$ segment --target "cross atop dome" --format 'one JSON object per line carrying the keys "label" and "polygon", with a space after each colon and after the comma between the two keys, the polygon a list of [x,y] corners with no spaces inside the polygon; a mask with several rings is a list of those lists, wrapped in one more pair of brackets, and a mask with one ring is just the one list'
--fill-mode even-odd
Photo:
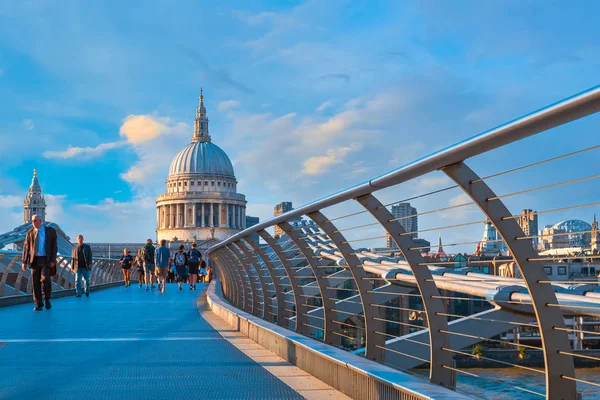
{"label": "cross atop dome", "polygon": [[201,88],[198,108],[197,109],[196,117],[194,123],[194,134],[192,138],[192,142],[210,142],[211,138],[208,131],[208,119],[206,116],[206,110],[204,106],[203,95],[203,89]]}

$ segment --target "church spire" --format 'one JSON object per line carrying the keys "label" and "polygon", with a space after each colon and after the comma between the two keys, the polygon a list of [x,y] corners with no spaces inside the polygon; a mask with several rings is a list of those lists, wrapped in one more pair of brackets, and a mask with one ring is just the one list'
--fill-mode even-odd
{"label": "church spire", "polygon": [[37,171],[34,169],[33,177],[32,180],[27,197],[25,198],[23,206],[24,208],[24,223],[30,223],[33,215],[37,214],[45,222],[45,217],[46,203],[42,193],[41,187],[38,180],[37,175]]}
{"label": "church spire", "polygon": [[203,89],[201,88],[199,100],[199,104],[197,109],[196,116],[194,123],[194,134],[192,138],[192,142],[210,142],[211,138],[208,131],[208,119],[206,116],[206,110],[204,106],[204,102]]}
{"label": "church spire", "polygon": [[441,235],[442,234],[438,233],[438,243],[437,254],[444,254],[444,251],[442,245],[442,240]]}

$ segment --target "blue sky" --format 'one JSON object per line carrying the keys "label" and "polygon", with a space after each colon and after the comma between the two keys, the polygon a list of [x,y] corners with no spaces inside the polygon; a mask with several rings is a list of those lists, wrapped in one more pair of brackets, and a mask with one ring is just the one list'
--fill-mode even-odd
{"label": "blue sky", "polygon": [[[153,236],[155,218],[154,198],[163,191],[170,159],[190,141],[199,88],[204,88],[212,138],[233,160],[240,191],[247,196],[249,216],[270,217],[273,205],[285,199],[299,205],[365,180],[513,118],[600,83],[600,28],[596,22],[600,6],[590,1],[540,3],[536,1],[437,2],[429,1],[280,1],[209,2],[164,0],[119,2],[25,1],[4,3],[0,10],[0,229],[1,233],[21,222],[21,205],[35,167],[50,206],[47,219],[60,224],[71,236],[84,232],[90,241],[137,241]],[[594,116],[472,161],[486,173],[597,144],[599,118]],[[591,176],[598,154],[589,154],[570,163],[507,182],[531,187],[530,178]],[[388,200],[448,183],[435,173],[397,192],[381,193]],[[525,198],[510,211],[526,207],[541,209],[552,207],[558,196]],[[459,200],[443,197],[435,202],[416,204],[420,211]],[[591,184],[576,201],[598,198],[597,186]],[[443,233],[446,242],[463,238],[459,233]],[[571,216],[591,220],[592,209]],[[469,232],[473,240],[480,238],[481,226]],[[544,220],[541,224],[559,222],[561,215]],[[435,242],[436,232],[423,236]]]}

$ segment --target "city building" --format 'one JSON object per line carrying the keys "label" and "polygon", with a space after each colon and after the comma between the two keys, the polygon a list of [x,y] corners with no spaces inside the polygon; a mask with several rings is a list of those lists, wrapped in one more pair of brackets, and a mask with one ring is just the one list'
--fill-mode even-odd
{"label": "city building", "polygon": [[552,250],[571,247],[569,243],[569,238],[567,232],[563,229],[554,225],[546,225],[539,235],[539,239],[538,250],[541,251]]}
{"label": "city building", "polygon": [[591,247],[592,252],[597,253],[600,249],[600,233],[599,226],[595,213],[592,225],[591,234],[590,249]]}
{"label": "city building", "polygon": [[565,233],[568,240],[569,247],[589,247],[591,242],[591,236],[590,231],[592,230],[592,226],[588,223],[581,220],[577,220],[573,219],[560,222],[552,226],[557,230],[561,230]]}
{"label": "city building", "polygon": [[166,193],[159,195],[156,201],[157,207],[157,241],[164,239],[170,242],[172,247],[181,242],[197,242],[200,247],[206,249],[216,242],[224,240],[245,228],[246,223],[245,212],[247,203],[243,194],[237,193],[237,182],[232,164],[226,153],[219,147],[213,143],[209,131],[209,121],[207,117],[202,90],[194,122],[194,132],[190,143],[177,153],[171,162],[166,183]]}
{"label": "city building", "polygon": [[[248,228],[252,226],[257,225],[260,221],[259,217],[250,216],[246,216],[246,228]],[[258,244],[260,238],[258,234],[254,233],[250,235]]]}
{"label": "city building", "polygon": [[[535,212],[530,209],[523,209],[520,216],[517,220],[521,228],[526,236],[538,236],[538,217],[537,212]],[[531,239],[533,247],[536,248],[538,247],[538,239],[539,238],[535,237]]]}
{"label": "city building", "polygon": [[[414,232],[414,234],[410,235],[413,240],[417,240],[418,224],[417,210],[408,203],[401,203],[392,206],[391,211],[394,220],[399,222],[406,232]],[[390,234],[386,232],[386,247],[391,248],[397,248],[396,243],[391,238]],[[429,242],[424,246],[430,246]],[[419,245],[418,247],[424,247]]]}
{"label": "city building", "polygon": [[502,237],[498,234],[497,230],[493,224],[489,221],[484,223],[484,230],[482,238],[477,247],[475,254],[480,256],[489,257],[507,255],[507,248]]}
{"label": "city building", "polygon": [[[277,204],[274,208],[274,216],[276,217],[284,213],[292,210],[293,209],[292,202],[290,202],[284,201],[284,202]],[[274,230],[274,235],[275,239],[278,239],[286,233],[282,230],[282,229],[275,225]]]}
{"label": "city building", "polygon": [[414,234],[409,236],[413,238],[417,237],[418,228],[418,224],[417,209],[411,206],[410,203],[400,203],[391,207],[391,212],[395,220],[397,220],[403,227],[406,232],[414,232]]}

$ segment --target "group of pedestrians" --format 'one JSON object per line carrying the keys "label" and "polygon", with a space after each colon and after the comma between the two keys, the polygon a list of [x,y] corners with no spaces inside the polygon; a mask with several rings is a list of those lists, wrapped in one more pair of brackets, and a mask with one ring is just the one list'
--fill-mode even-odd
{"label": "group of pedestrians", "polygon": [[[159,248],[155,248],[151,239],[148,239],[146,245],[139,249],[136,256],[132,256],[129,249],[125,248],[120,261],[126,288],[131,285],[131,272],[133,268],[137,268],[140,289],[145,284],[146,290],[154,289],[156,282],[160,291],[164,293],[169,274],[176,276],[179,290],[182,290],[182,285],[187,282],[190,290],[196,290],[197,282],[211,282],[213,277],[212,268],[208,267],[195,243],[187,253],[184,245],[180,245],[173,258],[165,240],[161,240]],[[57,234],[55,229],[44,225],[42,219],[37,215],[32,215],[32,228],[28,231],[23,245],[22,262],[22,270],[30,269],[32,274],[34,311],[40,311],[44,308],[51,310],[52,278],[57,272]],[[71,269],[75,275],[76,297],[90,296],[90,274],[92,269],[93,259],[91,247],[84,243],[84,235],[77,235],[77,246],[73,247],[71,257]]]}
{"label": "group of pedestrians", "polygon": [[184,244],[180,245],[177,252],[171,258],[171,253],[166,244],[166,240],[161,240],[159,248],[154,247],[151,239],[147,239],[146,245],[139,249],[135,258],[131,256],[129,249],[124,249],[124,253],[120,260],[124,276],[125,286],[130,286],[131,269],[136,266],[138,273],[139,285],[141,289],[145,284],[146,290],[155,289],[155,280],[159,290],[163,294],[171,272],[177,277],[178,289],[182,290],[183,284],[187,282],[190,290],[196,290],[197,280],[210,282],[212,278],[212,268],[207,266],[194,242],[190,250],[186,252]]}

